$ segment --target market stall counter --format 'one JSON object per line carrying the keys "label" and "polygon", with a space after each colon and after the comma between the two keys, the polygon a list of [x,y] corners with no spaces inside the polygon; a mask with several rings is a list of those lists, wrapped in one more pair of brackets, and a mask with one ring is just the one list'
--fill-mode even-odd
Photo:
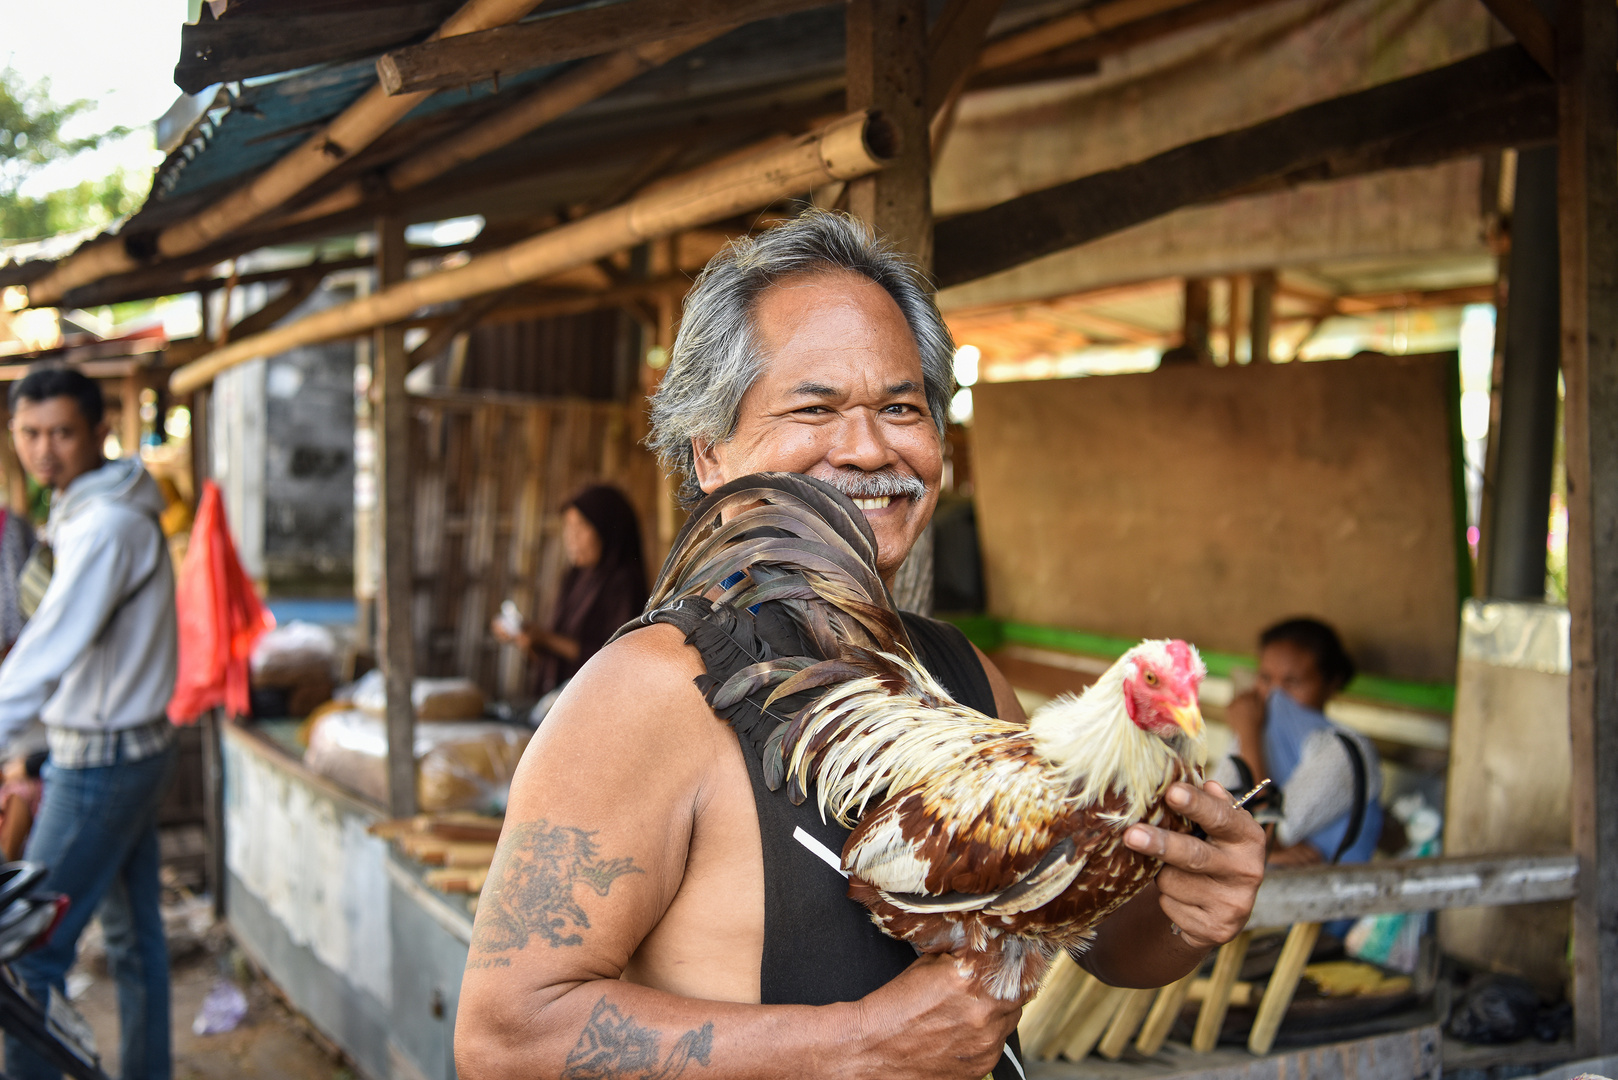
{"label": "market stall counter", "polygon": [[380,805],[313,771],[304,763],[298,721],[258,721],[221,724],[220,757],[226,915],[237,942],[301,1013],[346,1054],[358,1072],[368,1078],[453,1079],[452,1040],[459,989],[471,932],[474,890],[450,895],[433,887],[433,871],[460,868],[425,865],[375,832],[386,816]]}

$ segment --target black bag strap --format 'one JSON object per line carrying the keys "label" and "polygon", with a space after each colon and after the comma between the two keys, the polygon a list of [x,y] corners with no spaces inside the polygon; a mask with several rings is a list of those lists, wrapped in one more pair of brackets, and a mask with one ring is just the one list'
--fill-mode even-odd
{"label": "black bag strap", "polygon": [[1367,764],[1358,742],[1348,733],[1334,729],[1334,733],[1341,742],[1347,752],[1354,775],[1354,786],[1353,805],[1349,826],[1330,862],[1335,865],[1358,840],[1363,829],[1367,806],[1368,787]]}

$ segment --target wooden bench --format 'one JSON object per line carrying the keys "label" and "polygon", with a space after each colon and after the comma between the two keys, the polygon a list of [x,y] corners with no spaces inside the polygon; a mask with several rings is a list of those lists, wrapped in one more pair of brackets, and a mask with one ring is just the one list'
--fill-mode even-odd
{"label": "wooden bench", "polygon": [[1220,949],[1205,981],[1196,971],[1161,989],[1131,990],[1106,986],[1064,955],[1058,958],[1038,996],[1027,1007],[1018,1029],[1026,1056],[1043,1061],[1061,1056],[1077,1062],[1093,1051],[1117,1061],[1133,1037],[1137,1052],[1149,1056],[1158,1052],[1194,988],[1203,991],[1191,1048],[1204,1054],[1215,1047],[1250,943],[1257,929],[1288,927],[1286,942],[1261,998],[1247,1046],[1256,1056],[1269,1053],[1324,922],[1367,915],[1484,906],[1502,906],[1573,898],[1579,863],[1571,852],[1545,855],[1474,856],[1379,862],[1362,865],[1273,870],[1266,875],[1246,930]]}

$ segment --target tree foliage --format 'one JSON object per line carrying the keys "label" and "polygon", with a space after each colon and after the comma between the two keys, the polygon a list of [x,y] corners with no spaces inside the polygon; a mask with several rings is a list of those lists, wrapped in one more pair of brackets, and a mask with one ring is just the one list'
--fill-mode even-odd
{"label": "tree foliage", "polygon": [[68,122],[93,106],[87,99],[58,105],[50,96],[48,80],[30,86],[10,67],[0,69],[0,236],[12,238],[33,237],[105,224],[136,207],[139,201],[138,179],[126,170],[36,198],[18,194],[22,183],[39,168],[129,134],[129,128],[117,127],[94,135],[71,138],[62,133]]}

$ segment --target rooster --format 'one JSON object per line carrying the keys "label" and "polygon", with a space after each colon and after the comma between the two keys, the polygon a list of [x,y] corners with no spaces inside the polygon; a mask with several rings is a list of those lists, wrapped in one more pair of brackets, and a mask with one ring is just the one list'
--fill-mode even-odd
{"label": "rooster", "polygon": [[1057,698],[1025,724],[995,719],[957,703],[915,659],[904,628],[875,569],[875,541],[861,513],[835,489],[808,476],[761,473],[727,484],[696,509],[671,551],[644,616],[623,630],[653,622],[677,624],[709,656],[728,651],[733,662],[696,680],[712,707],[762,754],[765,780],[800,804],[813,793],[821,813],[853,829],[841,853],[851,897],[865,905],[881,930],[928,953],[951,952],[968,962],[991,994],[1009,1001],[1033,992],[1059,949],[1082,955],[1101,920],[1139,893],[1155,877],[1160,861],[1123,845],[1123,831],[1138,821],[1185,833],[1192,825],[1163,801],[1170,783],[1199,782],[1204,749],[1197,691],[1207,671],[1195,649],[1181,641],[1146,641],[1127,651],[1084,695]]}

